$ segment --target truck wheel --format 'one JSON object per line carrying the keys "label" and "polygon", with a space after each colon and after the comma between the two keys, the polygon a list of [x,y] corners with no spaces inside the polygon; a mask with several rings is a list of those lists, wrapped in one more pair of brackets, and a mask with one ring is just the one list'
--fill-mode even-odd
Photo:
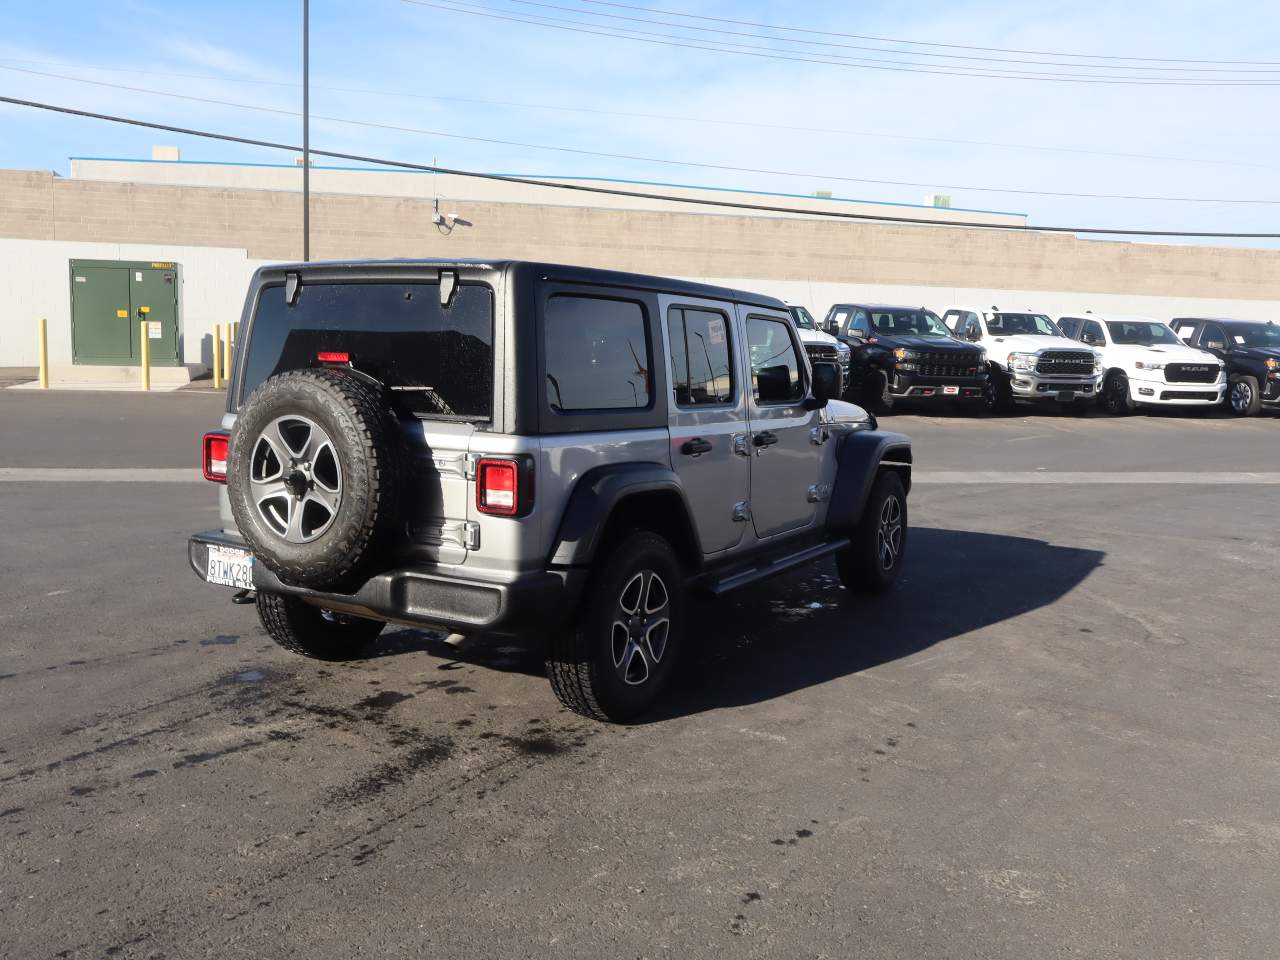
{"label": "truck wheel", "polygon": [[277,644],[290,652],[321,660],[344,660],[357,658],[363,649],[379,635],[384,626],[383,622],[324,611],[295,597],[271,593],[258,592],[256,602],[259,618],[265,630]]}
{"label": "truck wheel", "polygon": [[1228,399],[1230,408],[1235,415],[1244,417],[1256,415],[1261,409],[1261,399],[1257,381],[1253,376],[1237,374],[1231,376],[1228,391]]}
{"label": "truck wheel", "polygon": [[678,654],[685,610],[683,578],[677,558],[668,541],[651,532],[639,531],[626,536],[598,561],[574,624],[549,639],[546,669],[555,695],[570,710],[599,721],[625,722],[645,712],[657,699],[668,681]]}
{"label": "truck wheel", "polygon": [[1007,376],[1000,370],[992,368],[989,374],[983,398],[985,409],[992,414],[1001,414],[1010,411],[1013,405],[1012,390]]}
{"label": "truck wheel", "polygon": [[357,576],[399,532],[404,517],[400,507],[408,461],[407,449],[395,415],[379,388],[343,370],[305,369],[274,376],[255,389],[242,406],[233,429],[228,464],[228,496],[237,527],[264,565],[288,584],[337,589]]}
{"label": "truck wheel", "polygon": [[864,398],[861,405],[872,412],[878,414],[892,414],[897,400],[890,391],[888,375],[882,371],[872,370],[867,374],[864,387]]}
{"label": "truck wheel", "polygon": [[1136,408],[1136,404],[1132,399],[1127,375],[1120,371],[1112,371],[1104,381],[1098,400],[1106,412],[1114,416],[1126,415],[1132,413]]}
{"label": "truck wheel", "polygon": [[887,592],[894,584],[901,567],[907,543],[908,527],[907,499],[901,479],[894,470],[886,470],[877,477],[849,547],[837,554],[836,559],[838,573],[845,588],[853,593],[876,594]]}

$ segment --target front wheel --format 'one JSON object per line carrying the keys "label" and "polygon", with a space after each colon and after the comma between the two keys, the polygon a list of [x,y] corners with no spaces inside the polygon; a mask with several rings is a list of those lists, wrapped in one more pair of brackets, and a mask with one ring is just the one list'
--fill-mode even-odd
{"label": "front wheel", "polygon": [[1261,400],[1257,381],[1254,377],[1246,375],[1235,375],[1231,378],[1228,393],[1228,400],[1230,408],[1236,416],[1255,416],[1261,409]]}
{"label": "front wheel", "polygon": [[385,624],[381,621],[339,614],[313,606],[296,597],[259,591],[256,596],[256,605],[259,618],[265,630],[278,645],[291,652],[316,659],[338,661],[358,658],[366,646],[380,634]]}
{"label": "front wheel", "polygon": [[990,372],[983,397],[983,404],[987,412],[993,414],[1001,414],[1010,411],[1013,406],[1013,397],[1011,385],[1008,377],[1001,371],[993,367]]}
{"label": "front wheel", "polygon": [[901,567],[907,543],[908,517],[906,493],[900,477],[892,470],[885,470],[876,480],[850,545],[838,554],[836,560],[838,573],[845,588],[851,592],[877,594],[886,592],[893,587]]}
{"label": "front wheel", "polygon": [[573,625],[550,638],[546,668],[553,691],[566,708],[599,721],[627,722],[650,708],[666,687],[679,651],[685,608],[683,578],[675,552],[664,538],[647,531],[635,531],[619,541],[602,559],[584,592],[584,600]]}
{"label": "front wheel", "polygon": [[889,375],[883,371],[873,370],[867,375],[866,382],[864,407],[877,414],[891,414],[896,406],[897,400],[891,392]]}
{"label": "front wheel", "polygon": [[1126,415],[1133,412],[1137,407],[1132,398],[1128,378],[1124,373],[1116,371],[1110,374],[1104,382],[1100,397],[1100,402],[1105,411],[1113,416]]}

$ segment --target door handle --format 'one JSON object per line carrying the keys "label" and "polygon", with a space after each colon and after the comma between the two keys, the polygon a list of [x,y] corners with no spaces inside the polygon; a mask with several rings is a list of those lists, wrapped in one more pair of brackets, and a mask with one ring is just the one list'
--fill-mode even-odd
{"label": "door handle", "polygon": [[766,430],[755,434],[753,438],[753,444],[758,448],[762,448],[770,446],[777,443],[779,439],[777,435],[770,431]]}
{"label": "door handle", "polygon": [[713,448],[712,443],[701,438],[694,438],[685,442],[681,447],[682,454],[692,456],[699,456],[702,454],[710,452]]}

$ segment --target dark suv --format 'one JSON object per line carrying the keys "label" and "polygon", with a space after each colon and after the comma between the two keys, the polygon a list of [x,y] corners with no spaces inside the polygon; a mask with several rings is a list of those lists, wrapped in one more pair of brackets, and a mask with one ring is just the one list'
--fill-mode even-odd
{"label": "dark suv", "polygon": [[851,348],[851,363],[845,397],[881,412],[889,412],[901,400],[949,400],[984,404],[988,381],[986,357],[984,350],[956,339],[937,315],[925,308],[868,304],[838,304],[831,306],[822,327]]}
{"label": "dark suv", "polygon": [[769,296],[660,278],[530,262],[389,261],[281,265],[261,268],[251,281],[221,428],[204,437],[205,476],[219,486],[220,526],[190,538],[189,559],[198,576],[252,598],[268,634],[289,651],[329,659],[356,658],[387,622],[425,625],[463,635],[491,631],[545,637],[551,686],[566,706],[590,717],[625,721],[657,698],[681,653],[689,594],[720,595],[829,555],[849,591],[880,592],[892,587],[905,553],[912,449],[906,436],[880,432],[866,410],[832,399],[841,378],[836,363],[808,362],[785,304]]}
{"label": "dark suv", "polygon": [[1209,351],[1224,361],[1228,380],[1227,398],[1229,407],[1237,416],[1254,416],[1265,406],[1274,409],[1280,408],[1280,327],[1273,323],[1216,318],[1177,318],[1170,323],[1179,338],[1189,345]]}

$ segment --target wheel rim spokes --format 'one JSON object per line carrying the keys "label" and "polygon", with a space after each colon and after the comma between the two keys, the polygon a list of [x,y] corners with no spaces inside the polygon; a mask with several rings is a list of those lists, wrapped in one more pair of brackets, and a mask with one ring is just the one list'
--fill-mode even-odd
{"label": "wheel rim spokes", "polygon": [[252,498],[262,522],[277,535],[292,543],[308,543],[327,531],[337,517],[342,498],[342,470],[335,446],[325,430],[313,421],[301,416],[279,417],[266,426],[254,444],[250,464]]}
{"label": "wheel rim spokes", "polygon": [[624,584],[615,607],[615,614],[611,627],[611,650],[614,669],[626,685],[636,686],[644,684],[665,654],[670,631],[670,597],[664,581],[652,570],[644,570],[635,574]]}
{"label": "wheel rim spokes", "polygon": [[882,506],[876,536],[876,551],[882,570],[887,571],[893,568],[901,552],[903,528],[901,503],[895,495],[887,498]]}

